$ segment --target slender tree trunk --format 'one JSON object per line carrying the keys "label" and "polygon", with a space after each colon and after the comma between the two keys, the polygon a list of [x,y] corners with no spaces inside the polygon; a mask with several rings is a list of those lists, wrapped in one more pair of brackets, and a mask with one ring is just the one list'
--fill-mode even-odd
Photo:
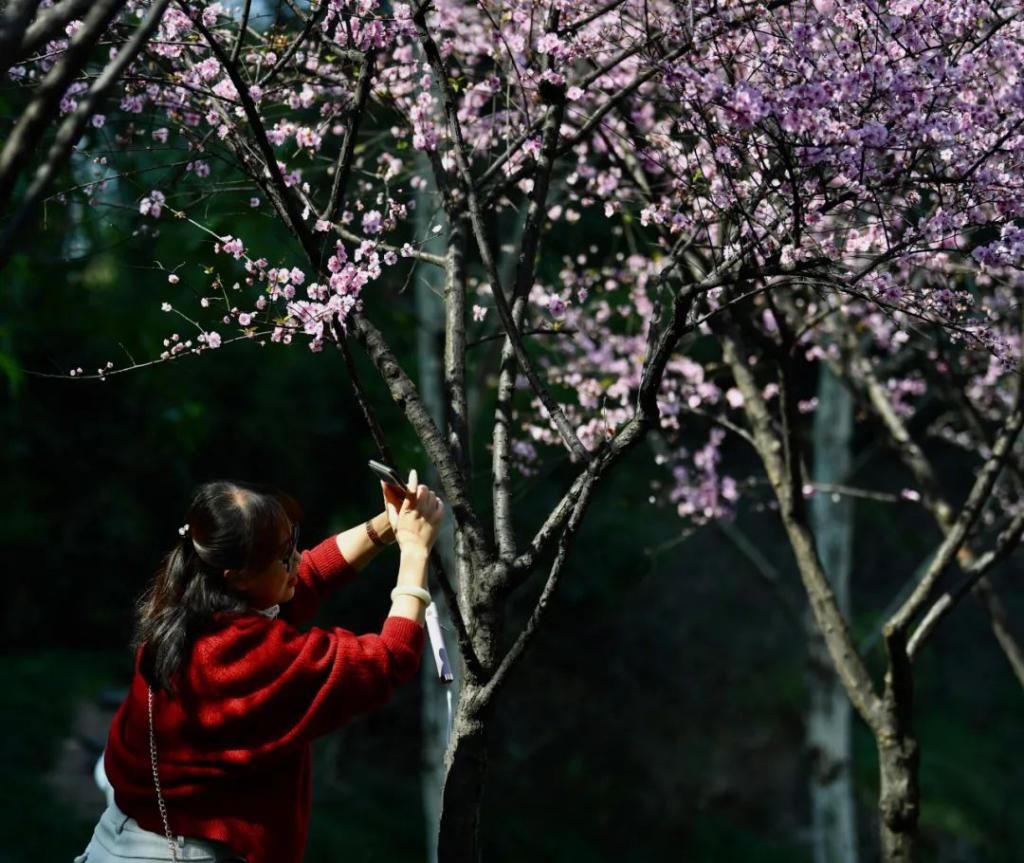
{"label": "slender tree trunk", "polygon": [[880,767],[880,834],[883,863],[916,863],[918,850],[917,843],[919,804],[919,792],[917,780],[918,766],[918,742],[908,734],[890,738],[883,738],[877,741]]}
{"label": "slender tree trunk", "polygon": [[[811,759],[810,792],[812,849],[815,863],[857,863],[857,835],[851,772],[851,707],[841,684],[835,674],[821,635],[809,612],[805,621],[809,650],[807,736],[806,742]],[[845,482],[851,466],[852,395],[827,367],[822,365],[818,384],[818,401],[813,427],[814,482],[826,485]],[[849,584],[852,560],[853,509],[850,498],[819,491],[811,503],[811,522],[823,568],[830,581],[839,610],[847,620],[850,615]]]}
{"label": "slender tree trunk", "polygon": [[[479,824],[487,766],[488,728],[494,707],[479,707],[480,682],[468,680],[467,671],[460,655],[456,681],[461,683],[454,712],[452,736],[444,760],[442,775],[443,793],[436,798],[440,806],[438,823],[434,825],[433,839],[438,842],[439,851],[436,859],[443,862],[479,859]],[[465,542],[457,535],[454,541],[455,566],[448,569],[457,573],[457,589],[463,617],[469,626],[474,639],[477,655],[488,669],[496,666],[500,624],[496,619],[481,619],[480,609],[486,604],[478,594],[482,587],[481,580],[474,577]],[[516,265],[518,249],[517,239],[522,235],[527,210],[522,208],[504,234],[511,240],[500,245],[499,269],[502,284],[510,284]],[[478,375],[469,374],[467,382],[467,412],[469,429],[475,427],[476,408],[485,400],[480,397],[481,381]],[[501,340],[493,340],[476,348],[485,352],[485,356],[477,360],[476,368],[488,369],[497,363],[502,344]],[[467,452],[466,473],[472,475]]]}
{"label": "slender tree trunk", "polygon": [[473,685],[464,684],[455,720],[443,796],[443,817],[441,821],[438,846],[439,863],[477,863],[480,859],[480,837],[479,832],[481,803],[488,764],[488,730],[491,707],[479,713],[473,706],[477,690]]}
{"label": "slender tree trunk", "polygon": [[[479,825],[488,766],[490,725],[494,709],[494,698],[481,705],[480,695],[482,687],[479,681],[464,678],[454,719],[452,738],[446,757],[446,770],[438,844],[438,863],[479,863],[481,853]],[[493,670],[500,640],[498,618],[477,618],[474,640],[477,653],[485,669]]]}
{"label": "slender tree trunk", "polygon": [[[426,834],[427,862],[437,863],[437,840],[442,808],[442,793],[445,771],[444,761],[448,740],[448,698],[456,705],[458,680],[447,686],[439,684],[433,658],[425,655],[421,668],[421,709],[422,731],[421,760],[421,788]],[[444,305],[441,297],[445,281],[445,271],[436,266],[423,265],[416,267],[414,290],[418,324],[417,332],[418,386],[424,402],[438,428],[446,428],[446,417],[442,363],[445,323]],[[415,236],[431,238],[421,249],[444,256],[443,234],[434,235],[430,230],[432,222],[441,217],[434,212],[433,194],[437,192],[432,182],[416,191]],[[467,562],[456,557],[453,534],[449,520],[436,545],[447,573],[455,573],[455,585],[466,580],[458,568]],[[444,602],[435,598],[443,631],[451,632],[450,617]],[[436,478],[432,465],[424,472],[423,481],[436,486]],[[420,176],[430,178],[430,165],[420,156]]]}
{"label": "slender tree trunk", "polygon": [[875,732],[879,758],[880,791],[879,796],[879,824],[883,863],[916,863],[918,856],[918,821],[920,801],[918,782],[919,749],[913,727],[914,687],[911,662],[907,652],[906,634],[889,622],[883,630],[888,661],[882,705],[883,718]]}

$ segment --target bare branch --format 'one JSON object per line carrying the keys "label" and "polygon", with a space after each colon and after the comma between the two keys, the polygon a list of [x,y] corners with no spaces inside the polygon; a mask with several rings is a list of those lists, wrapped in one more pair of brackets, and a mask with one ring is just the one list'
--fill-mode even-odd
{"label": "bare branch", "polygon": [[930,598],[939,577],[960,549],[991,493],[1000,472],[1024,424],[1024,411],[1021,406],[1024,387],[1018,384],[1013,411],[995,443],[990,456],[977,474],[975,481],[957,518],[946,533],[930,566],[910,596],[888,623],[889,626],[905,629]]}
{"label": "bare branch", "polygon": [[[834,369],[852,389],[862,391],[897,445],[897,451],[923,492],[923,502],[935,520],[945,538],[954,528],[953,508],[941,493],[934,469],[897,414],[870,363],[866,359],[854,360],[857,349],[856,341],[849,337],[844,344],[844,364],[835,364]],[[1011,633],[1001,612],[1002,607],[983,571],[973,582],[974,592],[989,613],[993,631],[1018,679],[1024,686],[1024,655]],[[963,597],[962,593],[947,592],[934,603],[906,645],[911,657],[915,656],[928,636]],[[965,540],[954,550],[965,573],[972,572],[977,565],[988,558],[977,559]],[[896,604],[897,611],[905,606],[919,589],[935,562],[934,557],[931,566],[922,569],[920,576],[915,575],[915,587],[906,600]],[[917,603],[917,611],[921,610],[930,597],[926,597]],[[1000,537],[1009,541],[1013,534],[1004,532]],[[981,432],[974,417],[975,432]],[[1014,463],[1010,466],[1016,471],[1019,467]],[[967,410],[968,421],[973,419]],[[997,539],[997,549],[1001,547]]]}
{"label": "bare branch", "polygon": [[1017,548],[1024,533],[1024,510],[1021,510],[998,536],[994,547],[977,558],[965,571],[965,577],[955,589],[943,593],[932,605],[915,630],[907,645],[908,654],[913,658],[938,625],[949,613],[981,580],[993,567],[1007,558]]}
{"label": "bare branch", "polygon": [[231,53],[231,64],[237,63],[244,41],[248,26],[251,9],[252,0],[244,0],[241,19],[236,41]]}
{"label": "bare branch", "polygon": [[466,325],[465,316],[467,271],[465,256],[466,238],[464,222],[459,218],[449,224],[444,291],[445,328],[444,333],[444,390],[447,413],[446,439],[454,461],[466,476],[469,472],[469,451],[470,441],[469,412],[466,387]]}
{"label": "bare branch", "polygon": [[[13,250],[15,239],[58,169],[64,164],[104,95],[140,52],[159,23],[170,0],[155,0],[131,38],[110,61],[79,102],[76,108],[61,124],[43,162],[37,170],[20,203],[18,210],[5,228],[0,240],[0,271],[5,267]],[[10,193],[12,185],[0,191],[0,212],[4,207],[3,195]],[[8,168],[14,170],[18,161],[17,156],[13,156]],[[13,184],[13,176],[8,176],[9,181]],[[5,182],[0,178],[0,187]],[[0,167],[0,177],[4,173]]]}
{"label": "bare branch", "polygon": [[[492,458],[494,529],[499,557],[508,561],[516,555],[515,531],[511,503],[511,464],[510,460],[512,409],[517,371],[517,358],[512,336],[507,334],[502,351],[492,434]],[[520,249],[515,279],[508,301],[512,308],[512,329],[522,337],[520,331],[526,307],[525,299],[534,280],[540,233],[545,221],[546,203],[565,105],[562,93],[547,107],[539,164],[520,241]],[[557,4],[551,4],[545,30],[549,33],[558,27],[559,14]],[[546,66],[549,70],[554,68],[554,58],[549,54]],[[503,289],[496,283],[492,289],[497,292]]]}
{"label": "bare branch", "polygon": [[0,62],[0,69],[5,69],[29,56],[48,42],[63,34],[65,26],[71,21],[80,17],[90,4],[92,0],[65,0],[53,6],[35,20],[27,30],[18,48],[11,52],[3,52],[4,60]]}
{"label": "bare branch", "polygon": [[364,57],[357,85],[356,98],[335,165],[333,181],[329,199],[323,218],[332,223],[336,221],[343,206],[345,191],[354,153],[356,139],[374,76],[375,56],[374,51],[368,51]]}
{"label": "bare branch", "polygon": [[377,329],[362,314],[356,313],[349,325],[378,369],[395,403],[402,408],[408,420],[422,443],[427,454],[436,467],[443,490],[459,527],[466,532],[477,568],[484,569],[493,556],[493,551],[472,506],[464,474],[452,457],[451,453],[411,380],[405,372]]}
{"label": "bare branch", "polygon": [[482,704],[486,704],[506,682],[510,672],[520,660],[525,650],[534,637],[559,581],[568,554],[570,543],[575,536],[580,522],[590,500],[597,478],[593,461],[588,467],[585,478],[565,528],[560,535],[556,554],[543,589],[526,624],[479,695]]}
{"label": "bare branch", "polygon": [[855,709],[871,728],[877,730],[882,722],[881,703],[866,667],[854,644],[845,619],[839,609],[837,601],[819,560],[805,515],[795,503],[798,490],[792,489],[792,472],[788,471],[782,457],[783,444],[774,428],[760,389],[747,364],[746,349],[733,333],[722,333],[722,341],[726,361],[733,372],[734,380],[744,396],[744,408],[751,426],[760,456],[779,503],[783,525],[789,537],[817,627],[823,638],[837,673]]}
{"label": "bare branch", "polygon": [[16,180],[22,167],[36,149],[46,129],[58,113],[60,101],[72,81],[83,69],[100,38],[105,34],[110,23],[123,8],[127,0],[96,0],[64,52],[42,80],[28,106],[22,113],[0,153],[0,213],[7,210]]}
{"label": "bare branch", "polygon": [[21,43],[30,21],[40,5],[40,0],[10,0],[5,4],[6,8],[0,11],[0,59],[0,71],[5,72],[16,62],[20,52],[15,53],[15,46]]}

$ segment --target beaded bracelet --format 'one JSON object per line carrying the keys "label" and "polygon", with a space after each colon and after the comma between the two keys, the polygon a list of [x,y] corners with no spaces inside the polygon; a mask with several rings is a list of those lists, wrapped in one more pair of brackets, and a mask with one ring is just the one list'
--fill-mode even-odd
{"label": "beaded bracelet", "polygon": [[372,518],[366,521],[365,525],[366,531],[372,543],[379,547],[385,547],[389,544],[383,541],[372,525]]}

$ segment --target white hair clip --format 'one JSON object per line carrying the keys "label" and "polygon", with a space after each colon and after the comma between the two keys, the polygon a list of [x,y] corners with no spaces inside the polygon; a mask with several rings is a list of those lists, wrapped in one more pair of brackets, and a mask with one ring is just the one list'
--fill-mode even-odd
{"label": "white hair clip", "polygon": [[185,536],[189,529],[189,525],[187,523],[178,529],[179,536]]}

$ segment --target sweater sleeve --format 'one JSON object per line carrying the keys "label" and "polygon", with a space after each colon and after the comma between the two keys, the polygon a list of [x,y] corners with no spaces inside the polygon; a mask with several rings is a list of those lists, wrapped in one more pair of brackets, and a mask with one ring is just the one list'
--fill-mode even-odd
{"label": "sweater sleeve", "polygon": [[311,620],[322,602],[339,587],[353,580],[357,572],[342,555],[335,536],[331,535],[313,548],[301,553],[297,576],[298,578],[293,598],[281,606],[280,618],[295,626],[301,625]]}
{"label": "sweater sleeve", "polygon": [[424,642],[424,627],[406,618],[388,616],[379,634],[358,635],[341,628],[314,628],[302,633],[280,619],[272,621],[252,615],[232,627],[233,634],[206,640],[193,666],[193,686],[203,738],[224,748],[226,760],[244,761],[312,740],[338,727],[355,716],[372,710],[389,701],[398,686],[417,675]]}

